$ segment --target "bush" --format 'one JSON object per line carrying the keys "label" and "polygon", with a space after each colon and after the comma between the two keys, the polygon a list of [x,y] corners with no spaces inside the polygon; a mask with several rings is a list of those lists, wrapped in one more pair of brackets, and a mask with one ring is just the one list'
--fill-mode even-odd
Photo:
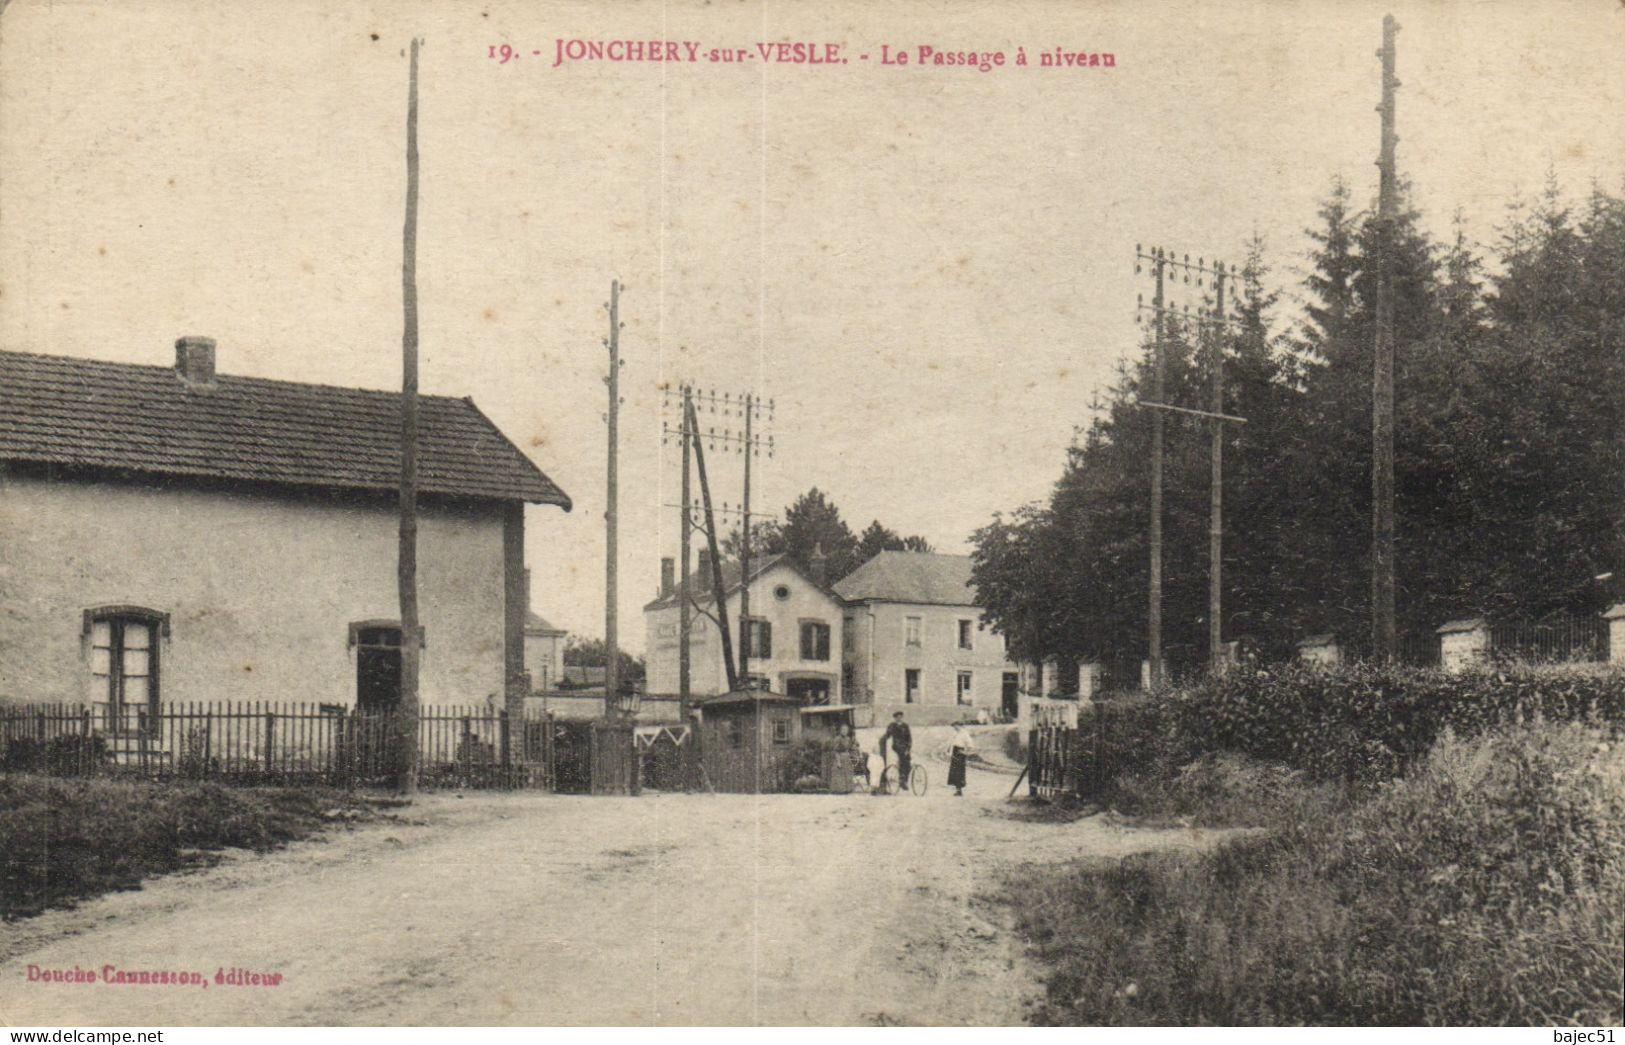
{"label": "bush", "polygon": [[1237,669],[1186,688],[1104,704],[1107,778],[1139,767],[1171,773],[1203,756],[1230,751],[1302,771],[1315,778],[1367,785],[1398,777],[1427,752],[1447,728],[1469,738],[1501,724],[1522,721],[1537,715],[1556,720],[1618,723],[1625,719],[1625,672],[1578,667],[1490,670],[1453,674],[1434,669],[1354,664],[1331,669],[1307,665]]}
{"label": "bush", "polygon": [[[1375,786],[1345,816],[1314,815],[1308,806],[1276,819],[1274,831],[1240,839],[1206,855],[1149,854],[1110,866],[1028,869],[1005,886],[1020,923],[1051,969],[1037,1022],[1097,1024],[1607,1025],[1625,1022],[1625,923],[1625,756],[1614,728],[1535,719],[1466,738],[1447,731],[1408,778]],[[1299,777],[1237,759],[1202,761],[1172,787],[1275,790],[1277,813],[1318,793]]]}
{"label": "bush", "polygon": [[95,734],[60,734],[45,741],[24,737],[11,739],[7,745],[3,766],[7,771],[46,772],[59,776],[75,776],[95,773],[112,762],[105,739]]}
{"label": "bush", "polygon": [[1171,773],[1160,765],[1122,771],[1114,779],[1108,802],[1122,812],[1166,820],[1173,818],[1201,827],[1281,827],[1347,815],[1349,800],[1341,787],[1312,779],[1307,773],[1230,752],[1204,755]]}

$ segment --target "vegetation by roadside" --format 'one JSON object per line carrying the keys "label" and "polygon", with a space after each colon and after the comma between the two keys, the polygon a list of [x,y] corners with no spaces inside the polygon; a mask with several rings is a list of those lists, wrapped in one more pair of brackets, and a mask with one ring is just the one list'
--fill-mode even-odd
{"label": "vegetation by roadside", "polygon": [[[1263,827],[1206,854],[1149,854],[1109,866],[1077,864],[1022,869],[1001,890],[1049,973],[1045,1001],[1032,1018],[1043,1024],[1610,1025],[1625,1022],[1625,763],[1617,706],[1619,676],[1554,672],[1446,681],[1432,677],[1383,704],[1369,668],[1325,678],[1319,707],[1296,678],[1282,691],[1263,686],[1226,689],[1223,703],[1254,727],[1246,736],[1234,719],[1212,723],[1207,751],[1191,747],[1199,720],[1190,708],[1162,708],[1178,726],[1148,738],[1142,769],[1119,774],[1108,800],[1124,811],[1211,826]],[[1290,734],[1270,717],[1270,705],[1284,693],[1326,728]],[[1395,709],[1425,709],[1407,721]]]}
{"label": "vegetation by roadside", "polygon": [[214,851],[232,847],[264,851],[312,835],[328,824],[350,822],[373,815],[349,793],[322,789],[230,788],[211,783],[130,781],[90,778],[54,778],[30,774],[0,775],[0,918],[11,920],[110,891],[137,888],[144,878],[215,861]]}

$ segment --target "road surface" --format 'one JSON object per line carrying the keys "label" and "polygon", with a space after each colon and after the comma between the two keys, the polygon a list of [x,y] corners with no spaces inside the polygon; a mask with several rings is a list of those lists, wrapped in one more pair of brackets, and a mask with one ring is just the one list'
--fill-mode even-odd
{"label": "road surface", "polygon": [[[978,773],[966,798],[936,785],[926,797],[681,795],[599,798],[525,794],[425,795],[396,822],[370,823],[266,855],[236,854],[215,868],[150,881],[146,887],[0,927],[0,1022],[9,1025],[481,1025],[1018,1024],[1041,984],[999,906],[984,898],[998,876],[1023,863],[1122,855],[1153,846],[1208,844],[1212,835],[1124,828],[1097,817],[1064,825],[1013,819],[1004,798],[1011,778]],[[29,966],[50,970],[166,970],[201,973],[208,986],[29,982]],[[274,986],[215,982],[233,971],[280,977]]]}

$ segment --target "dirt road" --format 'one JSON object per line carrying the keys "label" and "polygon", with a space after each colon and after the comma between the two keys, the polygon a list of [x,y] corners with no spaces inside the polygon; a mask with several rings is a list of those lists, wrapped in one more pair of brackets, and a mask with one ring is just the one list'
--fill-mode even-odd
{"label": "dirt road", "polygon": [[[210,870],[152,881],[145,888],[0,928],[0,1023],[11,1025],[727,1024],[1015,1024],[1039,982],[998,908],[981,897],[998,872],[1015,864],[1091,855],[1110,858],[1154,846],[1206,844],[1212,836],[1116,828],[1097,818],[1069,824],[1028,823],[1006,815],[1007,778],[977,775],[965,799],[937,786],[926,797],[645,795],[639,798],[591,798],[528,794],[436,795],[420,799],[401,822],[372,824],[265,856],[242,855]],[[207,987],[28,982],[29,965],[47,969],[195,970]],[[276,986],[215,983],[218,970],[281,975]]]}

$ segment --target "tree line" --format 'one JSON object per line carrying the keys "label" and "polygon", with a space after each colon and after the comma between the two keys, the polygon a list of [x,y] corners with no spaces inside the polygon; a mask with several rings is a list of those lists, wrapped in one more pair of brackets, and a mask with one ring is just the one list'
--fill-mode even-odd
{"label": "tree line", "polygon": [[[843,519],[839,508],[815,485],[785,508],[782,519],[765,521],[752,526],[751,547],[753,558],[781,553],[811,577],[822,576],[826,584],[833,584],[882,551],[932,552],[934,547],[924,538],[916,535],[905,536],[874,519],[861,533],[855,533]],[[743,547],[741,532],[735,528],[722,543],[722,553],[730,559],[737,559]]]}
{"label": "tree line", "polygon": [[[1511,208],[1487,252],[1470,245],[1458,212],[1447,240],[1430,237],[1408,197],[1396,221],[1391,258],[1396,338],[1395,389],[1397,614],[1401,633],[1415,641],[1455,616],[1534,619],[1561,612],[1596,612],[1613,593],[1595,579],[1625,563],[1625,199],[1599,188],[1574,201],[1550,184],[1537,200]],[[1370,632],[1371,396],[1378,224],[1373,209],[1357,210],[1345,183],[1334,182],[1310,230],[1310,270],[1290,296],[1302,303],[1301,316],[1283,317],[1283,289],[1272,289],[1263,243],[1255,238],[1235,279],[1239,318],[1220,339],[1226,412],[1248,419],[1224,430],[1224,629],[1281,655],[1308,633],[1331,632],[1357,647]],[[1102,409],[1079,432],[1048,499],[999,516],[974,535],[974,582],[990,618],[1019,658],[1088,656],[1136,664],[1145,653],[1148,568],[1150,410],[1153,347],[1149,339],[1120,368]],[[1169,415],[1164,469],[1164,640],[1171,662],[1206,658],[1210,421]],[[1191,326],[1173,322],[1164,333],[1167,402],[1209,409],[1214,339]]]}

